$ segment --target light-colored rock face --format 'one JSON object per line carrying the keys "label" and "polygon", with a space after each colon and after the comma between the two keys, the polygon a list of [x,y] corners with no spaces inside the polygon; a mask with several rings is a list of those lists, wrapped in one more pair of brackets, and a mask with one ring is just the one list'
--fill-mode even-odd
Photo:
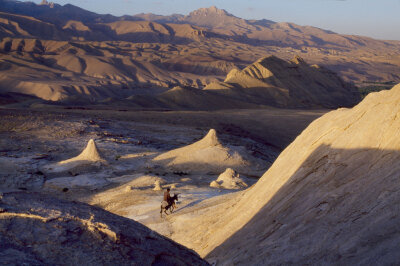
{"label": "light-colored rock face", "polygon": [[203,230],[201,223],[214,230],[200,235],[192,231],[194,242],[200,238],[202,244],[194,248],[211,261],[215,259],[223,264],[333,264],[393,264],[400,260],[398,249],[400,243],[399,232],[400,218],[398,208],[400,201],[400,184],[399,180],[400,162],[400,84],[391,90],[370,94],[362,103],[351,109],[340,109],[329,113],[312,123],[288,148],[284,150],[272,166],[253,187],[229,202],[212,209],[214,213],[199,223],[194,222],[192,230]]}
{"label": "light-colored rock face", "polygon": [[90,139],[86,147],[82,152],[82,153],[77,156],[78,157],[71,158],[71,159],[59,162],[60,165],[68,164],[68,163],[76,161],[90,161],[95,162],[100,161],[104,161],[100,155],[94,140],[92,139]]}
{"label": "light-colored rock face", "polygon": [[227,168],[221,175],[219,175],[218,179],[210,183],[210,187],[224,188],[227,189],[239,189],[248,187],[248,185],[241,179],[239,174],[231,168]]}
{"label": "light-colored rock face", "polygon": [[0,253],[2,263],[38,265],[44,264],[49,265],[138,265],[209,265],[192,251],[158,234],[144,226],[132,220],[115,215],[98,208],[81,203],[58,200],[45,195],[30,193],[6,193],[0,197]]}
{"label": "light-colored rock face", "polygon": [[161,182],[157,180],[158,181],[155,181],[153,190],[156,191],[161,191],[162,189]]}
{"label": "light-colored rock face", "polygon": [[215,180],[210,183],[210,187],[219,188],[220,188],[220,184],[216,181]]}
{"label": "light-colored rock face", "polygon": [[245,155],[245,151],[222,145],[218,138],[215,130],[212,128],[204,138],[190,145],[164,153],[154,158],[154,163],[163,165],[166,167],[179,171],[183,171],[193,173],[214,173],[218,174],[225,170],[226,168],[231,167],[242,170],[254,163],[256,165],[257,160],[251,156]]}
{"label": "light-colored rock face", "polygon": [[236,29],[234,30],[244,31],[240,28],[247,28],[252,27],[247,24],[245,20],[236,17],[231,14],[229,14],[226,10],[220,9],[214,6],[207,8],[201,8],[192,12],[187,16],[181,19],[187,23],[188,23],[204,27],[216,29],[219,33],[229,34],[229,30]]}
{"label": "light-colored rock face", "polygon": [[222,146],[218,139],[217,134],[215,129],[210,129],[206,136],[203,139],[196,143],[196,148],[204,148],[216,146]]}

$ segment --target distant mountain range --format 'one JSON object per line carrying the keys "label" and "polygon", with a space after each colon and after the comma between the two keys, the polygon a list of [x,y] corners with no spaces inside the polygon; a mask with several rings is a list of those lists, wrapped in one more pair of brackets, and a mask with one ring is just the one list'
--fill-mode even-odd
{"label": "distant mountain range", "polygon": [[[162,93],[176,86],[198,88],[210,88],[209,84],[224,81],[227,74],[233,69],[243,69],[257,60],[272,55],[287,60],[299,55],[311,64],[317,64],[338,73],[344,80],[358,83],[373,82],[400,82],[400,42],[375,40],[367,37],[343,35],[309,26],[301,26],[291,23],[278,23],[268,20],[244,20],[215,7],[197,9],[187,15],[162,16],[153,14],[141,14],[121,17],[97,14],[69,4],[63,6],[45,2],[41,5],[13,0],[0,0],[0,91],[6,91],[12,88],[15,92],[34,95],[47,100],[60,100],[68,96],[85,97],[93,100],[111,97],[107,102],[114,102],[116,97],[122,99],[150,99],[154,103],[154,92]],[[174,95],[178,92],[200,98],[210,93],[181,89],[155,97],[164,104],[166,95]],[[229,92],[236,92],[247,85],[241,84]],[[312,106],[319,106],[318,99],[312,99]],[[256,96],[251,102],[239,105],[257,104]],[[337,106],[326,101],[321,106]],[[292,106],[275,102],[279,106]],[[297,101],[295,106],[305,106]],[[217,97],[214,90],[213,95],[218,103]],[[237,99],[232,99],[232,103],[237,103]]]}
{"label": "distant mountain range", "polygon": [[[381,41],[366,37],[343,35],[309,26],[301,26],[291,23],[278,23],[268,20],[248,20],[242,19],[214,6],[207,8],[201,8],[192,12],[187,16],[177,14],[166,16],[151,14],[142,14],[118,17],[110,15],[100,15],[69,4],[62,6],[57,4],[51,5],[40,5],[30,2],[23,2],[12,0],[0,0],[0,12],[9,13],[32,17],[44,22],[51,23],[59,30],[65,29],[69,30],[68,34],[58,34],[51,37],[60,40],[66,40],[76,36],[83,37],[87,40],[127,40],[127,36],[112,35],[124,27],[126,33],[138,33],[138,29],[131,26],[140,21],[149,21],[158,23],[154,28],[150,26],[141,30],[147,33],[156,33],[165,34],[156,28],[166,28],[166,36],[174,35],[174,30],[169,30],[165,24],[186,24],[195,26],[201,36],[226,39],[253,44],[263,44],[296,47],[323,47],[349,49],[364,47],[378,48],[383,47],[387,48],[400,47],[400,42],[392,41]],[[79,21],[80,26],[93,33],[82,36],[82,32],[77,28],[71,27],[71,21]],[[2,36],[9,36],[3,25]],[[4,18],[5,14],[0,15]]]}

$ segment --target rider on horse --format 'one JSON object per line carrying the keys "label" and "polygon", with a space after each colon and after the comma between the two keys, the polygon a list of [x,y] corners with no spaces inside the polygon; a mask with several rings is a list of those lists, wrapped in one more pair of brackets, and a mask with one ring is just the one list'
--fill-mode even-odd
{"label": "rider on horse", "polygon": [[172,198],[170,195],[170,188],[166,188],[168,189],[164,192],[164,198],[162,203],[161,204],[161,208],[160,210],[161,218],[163,210],[166,215],[168,213],[166,212],[169,208],[171,214],[176,207],[174,202],[178,200],[178,195],[180,194],[174,194],[174,195]]}
{"label": "rider on horse", "polygon": [[170,193],[170,188],[167,188],[167,191],[164,192],[164,198],[163,200],[167,202],[169,204],[171,200],[171,197],[169,191]]}

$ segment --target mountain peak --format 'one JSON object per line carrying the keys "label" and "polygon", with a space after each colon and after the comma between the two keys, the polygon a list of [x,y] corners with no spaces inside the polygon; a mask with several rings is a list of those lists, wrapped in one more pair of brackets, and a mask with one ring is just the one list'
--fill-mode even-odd
{"label": "mountain peak", "polygon": [[212,7],[204,8],[200,8],[191,12],[189,15],[190,16],[206,15],[210,15],[227,16],[234,16],[230,14],[226,11],[227,10],[217,8],[216,6],[210,6]]}
{"label": "mountain peak", "polygon": [[54,2],[49,2],[46,0],[42,0],[42,3],[41,1],[40,5],[49,6],[50,8],[54,8]]}
{"label": "mountain peak", "polygon": [[235,16],[222,9],[218,9],[216,6],[212,6],[208,8],[201,8],[191,12],[191,13],[182,19],[187,23],[202,27],[213,28],[224,28],[222,29],[228,28],[237,27],[238,24],[242,28],[247,28],[247,23],[242,19],[238,18]]}

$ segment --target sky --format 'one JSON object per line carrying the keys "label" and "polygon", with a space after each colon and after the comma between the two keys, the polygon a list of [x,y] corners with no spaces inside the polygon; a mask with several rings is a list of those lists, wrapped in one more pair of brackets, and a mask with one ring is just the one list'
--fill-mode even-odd
{"label": "sky", "polygon": [[[266,19],[278,22],[292,22],[303,26],[307,25],[333,31],[342,34],[350,34],[368,36],[378,39],[393,40],[400,40],[400,0],[213,0],[96,0],[51,0],[55,3],[62,5],[69,3],[100,14],[127,15],[132,15],[140,13],[151,13],[164,15],[177,14],[185,15],[198,8],[214,6],[223,9],[236,16],[246,19]],[[42,0],[35,0],[36,4]]]}

